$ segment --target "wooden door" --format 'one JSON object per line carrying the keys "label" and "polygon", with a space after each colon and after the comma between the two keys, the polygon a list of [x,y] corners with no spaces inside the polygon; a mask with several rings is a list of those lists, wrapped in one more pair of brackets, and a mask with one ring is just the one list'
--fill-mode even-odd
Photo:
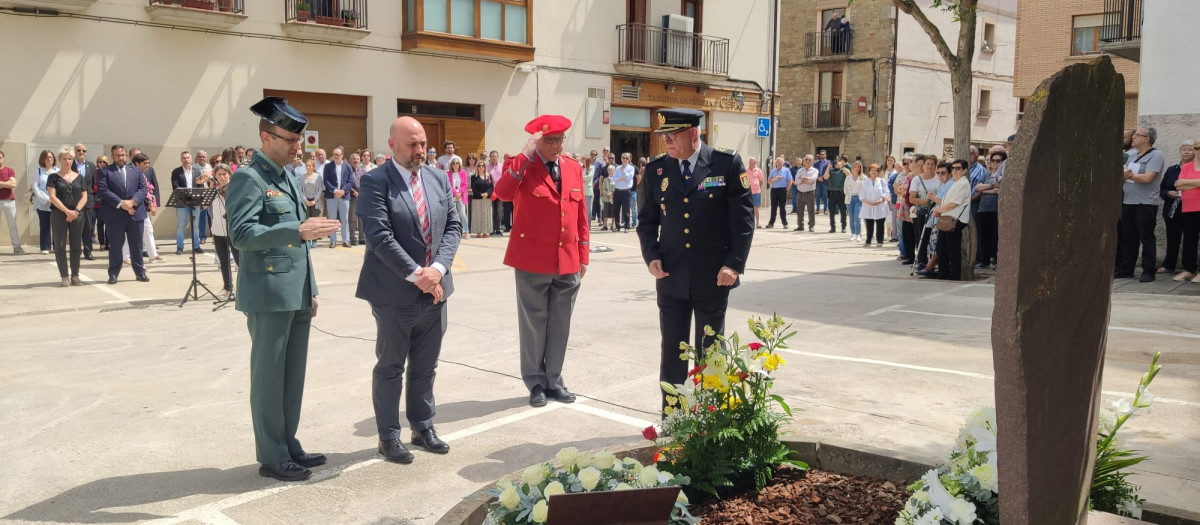
{"label": "wooden door", "polygon": [[629,61],[638,62],[645,62],[649,55],[647,51],[648,40],[647,17],[647,0],[627,0],[627,20],[625,44],[626,48],[625,53]]}

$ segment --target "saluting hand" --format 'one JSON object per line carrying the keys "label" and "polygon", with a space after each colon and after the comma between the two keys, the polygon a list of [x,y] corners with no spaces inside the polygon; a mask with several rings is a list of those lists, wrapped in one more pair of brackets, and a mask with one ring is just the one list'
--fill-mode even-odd
{"label": "saluting hand", "polygon": [[661,279],[670,276],[668,272],[663,271],[662,264],[661,260],[657,259],[650,262],[648,266],[648,269],[651,275],[657,279]]}
{"label": "saluting hand", "polygon": [[532,134],[523,148],[522,153],[528,158],[532,158],[538,142],[542,137],[543,133],[539,131]]}
{"label": "saluting hand", "polygon": [[739,275],[738,272],[724,265],[719,272],[717,278],[717,286],[730,286],[734,285]]}
{"label": "saluting hand", "polygon": [[323,238],[328,236],[339,229],[341,224],[339,220],[322,217],[313,217],[304,221],[299,228],[299,232],[301,239],[306,241]]}

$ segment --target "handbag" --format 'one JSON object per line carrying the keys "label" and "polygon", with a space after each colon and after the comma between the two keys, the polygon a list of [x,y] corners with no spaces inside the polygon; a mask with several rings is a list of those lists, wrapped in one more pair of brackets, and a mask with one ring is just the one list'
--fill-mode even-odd
{"label": "handbag", "polygon": [[959,206],[960,210],[957,217],[953,217],[943,214],[938,217],[935,225],[937,230],[943,232],[951,232],[955,230],[964,210],[970,209],[969,203],[965,203]]}

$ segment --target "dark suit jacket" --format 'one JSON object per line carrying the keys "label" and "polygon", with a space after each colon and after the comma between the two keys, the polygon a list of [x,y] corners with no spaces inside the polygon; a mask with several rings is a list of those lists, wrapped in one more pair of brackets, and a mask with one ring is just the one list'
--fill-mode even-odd
{"label": "dark suit jacket", "polygon": [[719,150],[703,144],[690,180],[683,180],[679,160],[663,155],[647,164],[643,181],[641,205],[637,230],[644,259],[647,264],[656,259],[661,260],[663,269],[669,276],[656,281],[658,293],[676,297],[711,297],[729,290],[716,285],[719,270],[725,265],[740,273],[744,271],[755,227],[747,174],[740,157],[733,150]]}
{"label": "dark suit jacket", "polygon": [[[366,241],[366,250],[355,297],[367,300],[373,306],[404,306],[431,299],[406,278],[424,265],[426,245],[421,232],[417,209],[409,190],[409,183],[391,161],[362,176],[356,214],[361,221]],[[441,281],[445,299],[454,292],[451,268],[462,234],[462,228],[450,190],[446,172],[425,165],[421,170],[421,180],[430,222],[433,252],[432,261],[442,264],[447,270]]]}
{"label": "dark suit jacket", "polygon": [[175,168],[171,174],[171,183],[172,189],[185,188],[191,188],[202,187],[201,184],[196,183],[203,173],[200,167],[193,164],[191,168],[193,184],[189,185],[187,184],[187,180],[182,166]]}
{"label": "dark suit jacket", "polygon": [[89,192],[89,200],[88,207],[90,208],[96,201],[97,195],[95,183],[97,167],[92,161],[85,161],[83,171],[78,170],[78,163],[76,163],[75,171],[83,176],[84,183]]}
{"label": "dark suit jacket", "polygon": [[345,193],[344,198],[350,198],[352,194],[351,192],[354,188],[353,174],[354,170],[348,162],[341,163],[342,175],[342,184],[338,186],[338,168],[337,163],[333,161],[329,161],[324,168],[323,177],[325,189],[324,194],[324,198],[335,198],[334,191],[341,188]]}
{"label": "dark suit jacket", "polygon": [[[99,218],[107,223],[119,223],[129,220],[143,220],[147,218],[146,196],[147,192],[146,181],[141,171],[133,164],[125,164],[126,176],[122,177],[120,169],[117,165],[112,164],[99,171],[96,180],[99,199],[101,203]],[[136,213],[132,216],[125,210],[118,208],[121,201],[132,199],[136,205]]]}

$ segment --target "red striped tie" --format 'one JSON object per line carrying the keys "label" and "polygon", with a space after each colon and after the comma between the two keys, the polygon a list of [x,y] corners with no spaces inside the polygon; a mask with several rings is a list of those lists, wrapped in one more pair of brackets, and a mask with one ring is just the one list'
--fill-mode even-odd
{"label": "red striped tie", "polygon": [[426,202],[424,198],[422,188],[419,182],[419,176],[417,172],[413,172],[410,184],[413,195],[417,208],[421,232],[427,247],[425,261],[425,267],[430,264],[432,255],[431,251],[432,235]]}

